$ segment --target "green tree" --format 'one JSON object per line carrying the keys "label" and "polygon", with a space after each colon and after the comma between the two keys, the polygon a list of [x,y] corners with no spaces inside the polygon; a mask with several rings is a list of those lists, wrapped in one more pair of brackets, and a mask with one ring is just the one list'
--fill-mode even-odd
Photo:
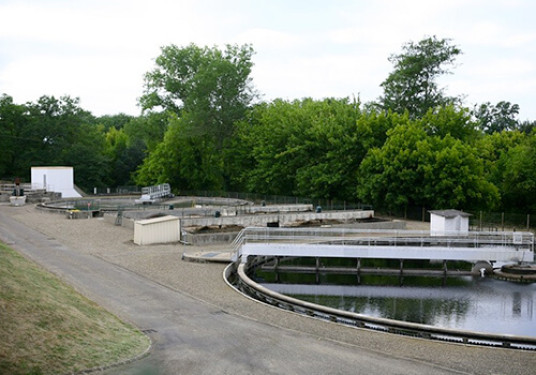
{"label": "green tree", "polygon": [[116,115],[106,115],[98,117],[95,121],[99,124],[103,125],[106,132],[113,127],[118,130],[123,128],[126,124],[134,119],[134,117],[123,113],[120,113]]}
{"label": "green tree", "polygon": [[422,195],[422,174],[418,170],[419,162],[417,146],[427,137],[426,132],[420,127],[409,123],[409,118],[407,124],[400,124],[389,131],[387,140],[383,146],[371,149],[360,165],[359,172],[359,183],[357,187],[357,194],[361,200],[372,203],[377,207],[388,208],[404,208],[412,204],[417,204],[421,202],[415,202],[415,196]]}
{"label": "green tree", "polygon": [[131,176],[142,162],[145,156],[144,151],[145,147],[142,140],[137,138],[129,138],[123,128],[118,130],[114,127],[110,127],[105,136],[106,139],[105,154],[109,161],[110,170],[114,172],[107,177],[107,185],[112,186],[125,186],[135,184]]}
{"label": "green tree", "polygon": [[29,120],[26,114],[27,110],[26,106],[15,104],[12,97],[4,93],[0,98],[0,148],[2,151],[2,156],[0,159],[0,178],[26,177],[30,174],[24,162],[23,155],[24,150],[42,142],[36,138],[28,138],[25,134],[24,130]]}
{"label": "green tree", "polygon": [[150,154],[162,140],[167,129],[170,117],[173,117],[173,113],[166,111],[163,112],[150,112],[138,117],[132,119],[124,125],[123,129],[128,138],[129,146],[141,142],[143,145],[142,149]]}
{"label": "green tree", "polygon": [[479,138],[479,133],[477,130],[477,126],[471,118],[470,112],[464,108],[458,108],[452,105],[442,106],[429,109],[420,119],[416,120],[424,128],[428,135],[432,135],[442,137],[449,135],[456,139],[462,140],[463,142],[472,143]]}
{"label": "green tree", "polygon": [[[219,190],[228,187],[230,177],[226,174],[229,169],[223,157],[228,154],[225,149],[231,141],[235,122],[241,120],[256,94],[252,88],[250,75],[252,66],[251,58],[253,51],[250,45],[238,46],[227,45],[224,51],[217,48],[201,48],[192,44],[183,48],[172,45],[162,48],[162,53],[156,60],[156,68],[145,75],[145,91],[140,100],[143,110],[153,110],[162,109],[177,116],[180,124],[173,129],[167,128],[164,140],[167,144],[155,146],[154,150],[159,150],[159,154],[152,159],[150,154],[147,163],[152,163],[156,160],[168,164],[167,156],[176,160],[181,159],[181,168],[168,169],[160,174],[158,179],[165,175],[171,181],[177,181],[181,187],[192,188],[196,186],[205,189],[211,188]],[[211,160],[218,161],[209,168],[204,164],[198,171],[185,166],[200,160],[200,150],[211,155],[201,155],[202,161]],[[181,155],[168,151],[174,146],[168,142],[173,139],[180,140],[182,146],[176,146]],[[154,166],[146,168],[142,166],[137,178],[139,182],[144,179],[149,169],[156,170]],[[182,173],[187,170],[190,175],[180,176],[172,173]],[[194,182],[194,176],[201,176],[200,184]]]}
{"label": "green tree", "polygon": [[234,168],[233,181],[234,185],[241,185],[248,191],[264,194],[289,195],[296,194],[296,171],[304,162],[307,156],[303,147],[303,137],[307,124],[301,109],[302,103],[297,100],[291,103],[278,99],[270,103],[262,103],[254,107],[244,120],[237,123],[236,137],[233,146],[235,152],[235,162],[240,166]]}
{"label": "green tree", "polygon": [[500,189],[501,196],[504,196],[503,185],[503,179],[506,168],[510,150],[525,141],[526,134],[516,131],[507,131],[505,132],[496,132],[491,134],[487,134],[477,139],[476,146],[480,158],[484,161],[486,174],[488,180]]}
{"label": "green tree", "polygon": [[311,99],[296,100],[291,102],[280,100],[261,104],[255,107],[238,126],[232,149],[233,158],[233,184],[248,191],[267,194],[306,196],[313,198],[349,200],[355,200],[355,187],[358,167],[370,147],[383,145],[387,130],[405,116],[395,115],[391,116],[373,111],[361,112],[360,103],[346,98],[316,101]]}
{"label": "green tree", "polygon": [[445,66],[453,64],[457,55],[461,54],[461,50],[457,47],[450,44],[450,39],[438,39],[434,36],[422,40],[417,43],[411,42],[404,45],[402,53],[391,55],[388,60],[394,65],[394,69],[381,85],[385,91],[380,100],[380,105],[386,110],[390,109],[395,112],[402,113],[407,110],[412,118],[422,117],[429,109],[456,102],[457,98],[447,97],[437,83],[437,78],[450,72]]}
{"label": "green tree", "polygon": [[157,145],[153,152],[149,154],[135,174],[135,181],[141,185],[149,185],[166,182],[171,184],[175,190],[200,190],[204,189],[219,190],[222,184],[220,171],[223,167],[223,160],[214,150],[214,139],[206,135],[193,137],[184,130],[190,126],[188,116],[184,116],[180,118],[171,118],[168,129],[165,134],[163,141]]}
{"label": "green tree", "polygon": [[65,164],[62,154],[64,150],[69,149],[75,142],[80,132],[80,125],[94,123],[94,119],[90,112],[83,110],[79,105],[79,99],[65,96],[58,99],[52,96],[41,96],[36,103],[28,103],[29,123],[24,129],[24,138],[40,140],[38,145],[25,150],[24,155],[27,165],[60,165]]}
{"label": "green tree", "polygon": [[327,99],[322,101],[305,103],[304,108],[307,117],[308,127],[302,135],[303,140],[303,153],[308,156],[304,163],[299,167],[296,173],[296,187],[298,195],[314,198],[349,200],[355,200],[355,182],[357,175],[357,168],[366,151],[357,139],[358,135],[356,123],[361,114],[358,102],[351,103],[346,99]]}
{"label": "green tree", "polygon": [[499,201],[498,189],[486,179],[485,163],[479,158],[477,149],[448,134],[444,137],[427,134],[426,129],[418,122],[408,121],[408,124],[401,124],[388,132],[388,138],[383,147],[372,149],[360,165],[358,195],[362,200],[371,202],[378,207],[393,209],[405,209],[411,206],[421,206],[433,208],[458,208],[462,209],[479,208],[490,208]]}
{"label": "green tree", "polygon": [[488,102],[480,105],[473,110],[473,113],[477,120],[479,129],[484,132],[490,134],[497,132],[508,131],[518,129],[520,128],[520,124],[516,117],[519,115],[519,105],[504,101],[500,101],[495,106]]}
{"label": "green tree", "polygon": [[525,120],[519,124],[519,130],[527,134],[527,135],[531,133],[535,128],[536,130],[536,120],[531,121],[529,120]]}
{"label": "green tree", "polygon": [[250,45],[236,46],[227,45],[224,51],[217,48],[201,48],[192,44],[182,49],[174,45],[161,48],[161,54],[156,60],[157,67],[145,75],[145,92],[140,101],[143,109],[154,109],[159,107],[181,116],[183,112],[189,113],[189,123],[191,127],[187,130],[194,135],[202,135],[207,134],[215,139],[217,146],[221,150],[224,142],[232,135],[234,122],[242,118],[246,109],[256,95],[252,87],[250,75],[253,64],[251,60],[253,49]]}
{"label": "green tree", "polygon": [[524,138],[522,142],[509,149],[503,161],[501,190],[503,198],[503,209],[508,210],[514,210],[524,212],[536,212],[536,132],[533,131],[530,135]]}
{"label": "green tree", "polygon": [[93,124],[82,123],[77,126],[77,131],[71,139],[72,143],[70,146],[62,150],[59,160],[59,165],[66,165],[73,166],[75,182],[78,186],[87,191],[92,191],[92,187],[106,186],[110,175],[121,172],[111,168],[110,160],[106,154],[106,143],[104,130],[102,126],[97,126]]}

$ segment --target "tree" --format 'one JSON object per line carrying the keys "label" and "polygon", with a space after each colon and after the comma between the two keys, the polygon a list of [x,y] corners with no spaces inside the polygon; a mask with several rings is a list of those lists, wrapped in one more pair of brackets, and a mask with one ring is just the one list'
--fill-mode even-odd
{"label": "tree", "polygon": [[80,131],[80,124],[94,124],[94,118],[90,112],[86,111],[79,106],[79,99],[66,96],[61,97],[58,99],[53,96],[41,96],[36,103],[28,103],[29,122],[25,129],[25,137],[38,140],[36,147],[26,149],[24,153],[26,162],[31,165],[61,165],[65,163],[62,157],[62,152],[71,147],[75,143]]}
{"label": "tree", "polygon": [[373,204],[377,207],[390,208],[404,208],[411,204],[418,204],[422,202],[415,202],[415,196],[422,195],[422,174],[418,171],[419,161],[417,149],[418,144],[427,136],[425,131],[420,127],[409,124],[409,119],[406,124],[401,124],[389,131],[387,140],[383,146],[371,149],[359,167],[359,183],[357,187],[357,195],[362,200]]}
{"label": "tree", "polygon": [[174,45],[163,47],[161,55],[156,59],[156,68],[145,75],[145,92],[140,101],[143,110],[161,108],[175,113],[180,117],[184,113],[190,113],[188,123],[192,126],[187,129],[192,135],[208,135],[214,138],[219,150],[223,148],[223,143],[231,136],[234,122],[242,118],[246,109],[256,95],[252,87],[250,75],[253,64],[251,60],[253,49],[250,45],[236,46],[227,45],[224,51],[214,48],[201,48],[192,44],[184,48],[180,48]]}
{"label": "tree", "polygon": [[[153,147],[155,151],[159,148],[159,154],[153,159],[150,154],[147,163],[154,163],[155,158],[167,165],[166,155],[175,160],[181,160],[181,168],[172,168],[157,174],[161,177],[166,176],[171,181],[177,181],[182,188],[225,189],[230,179],[226,174],[226,161],[221,158],[226,155],[225,148],[234,133],[234,124],[242,118],[256,95],[252,87],[250,75],[252,66],[251,57],[254,51],[248,44],[240,47],[227,45],[224,51],[214,48],[201,48],[192,44],[184,48],[180,48],[174,45],[163,47],[161,55],[156,59],[156,68],[145,75],[145,92],[140,101],[143,109],[153,111],[159,108],[175,115],[180,124],[172,130],[168,128],[164,137],[165,145]],[[202,156],[203,161],[210,160],[218,160],[211,168],[203,167],[202,172],[184,167],[189,163],[199,159],[200,148],[212,154]],[[153,166],[141,167],[137,179],[141,182]],[[180,140],[182,147],[168,143],[171,139]],[[183,173],[186,169],[191,173],[187,177],[174,174]],[[192,178],[197,175],[201,176],[198,184]],[[179,147],[178,151],[168,152],[173,147]]]}
{"label": "tree", "polygon": [[103,127],[94,124],[80,123],[77,127],[77,132],[73,136],[71,145],[62,150],[59,160],[59,165],[68,165],[73,166],[75,173],[75,183],[80,187],[89,191],[94,187],[104,186],[107,185],[107,180],[110,174],[119,173],[111,168],[110,160],[106,153],[106,141]]}
{"label": "tree", "polygon": [[213,138],[207,135],[193,137],[184,130],[190,126],[188,115],[180,117],[170,118],[168,129],[165,134],[164,138],[146,158],[135,174],[135,180],[140,185],[149,185],[167,182],[171,184],[175,190],[220,190],[223,183],[221,173],[223,161],[220,155],[214,151],[215,147]]}
{"label": "tree", "polygon": [[477,120],[479,129],[484,132],[490,134],[498,132],[514,130],[520,128],[519,122],[516,118],[519,114],[519,105],[504,101],[502,101],[493,106],[489,102],[482,104],[473,110],[473,113]]}
{"label": "tree", "polygon": [[262,194],[291,195],[296,194],[296,171],[309,158],[303,147],[303,134],[308,125],[300,101],[288,102],[278,99],[270,103],[263,103],[256,106],[250,111],[243,121],[238,122],[233,147],[235,154],[235,166],[232,176],[234,185],[240,184],[245,190]]}
{"label": "tree", "polygon": [[427,134],[426,129],[418,122],[407,121],[409,123],[399,125],[388,132],[388,139],[382,147],[372,149],[361,164],[359,171],[358,195],[362,200],[370,202],[377,206],[392,209],[403,209],[413,206],[422,206],[439,209],[448,208],[468,209],[473,208],[489,208],[498,203],[499,197],[497,188],[487,180],[485,165],[475,148],[448,134],[443,137]]}
{"label": "tree", "polygon": [[122,127],[119,131],[114,127],[110,127],[105,135],[106,139],[106,143],[105,154],[109,161],[110,168],[113,172],[108,176],[107,181],[109,186],[124,186],[133,184],[132,175],[143,160],[145,156],[145,147],[142,140],[136,138],[130,139]]}
{"label": "tree", "polygon": [[37,138],[26,138],[23,133],[29,119],[26,114],[27,110],[26,106],[14,104],[12,97],[4,93],[0,98],[0,148],[2,151],[2,156],[0,159],[0,178],[5,178],[22,177],[27,176],[29,172],[22,157],[24,150],[41,142]]}
{"label": "tree", "polygon": [[503,199],[503,205],[504,209],[514,210],[528,212],[536,212],[536,132],[533,131],[529,136],[524,137],[523,141],[508,150],[508,152],[503,162],[505,167],[502,170],[502,181],[501,188]]}
{"label": "tree", "polygon": [[101,116],[96,119],[96,122],[104,126],[104,130],[107,131],[112,127],[119,129],[123,128],[126,124],[134,119],[135,117],[122,113],[115,115],[107,115]]}
{"label": "tree", "polygon": [[170,117],[173,117],[173,113],[166,111],[158,113],[156,112],[150,112],[142,116],[137,117],[126,123],[123,129],[128,138],[128,143],[130,147],[135,143],[141,142],[144,145],[143,150],[149,153],[153,151],[156,147],[163,139],[169,123]]}
{"label": "tree", "polygon": [[366,112],[361,112],[360,103],[345,99],[326,99],[318,101],[311,99],[296,100],[291,102],[278,99],[270,103],[262,103],[252,109],[243,121],[238,123],[232,147],[232,167],[233,184],[243,190],[266,194],[305,196],[318,199],[356,200],[355,188],[358,167],[370,147],[383,145],[386,136],[385,132],[404,116],[378,113],[373,110]]}
{"label": "tree", "polygon": [[504,196],[503,185],[503,178],[507,164],[510,150],[525,141],[526,134],[518,131],[509,131],[507,132],[496,132],[492,134],[485,134],[477,139],[475,145],[478,151],[478,154],[485,164],[486,175],[488,180],[500,189],[501,196]]}
{"label": "tree", "polygon": [[529,120],[524,120],[519,126],[519,130],[523,132],[528,135],[529,134],[535,129],[536,129],[536,120],[531,121]]}
{"label": "tree", "polygon": [[322,101],[304,103],[304,110],[307,117],[308,127],[302,135],[304,154],[308,156],[305,163],[299,167],[296,173],[296,188],[299,196],[304,196],[319,199],[355,200],[355,182],[358,166],[366,151],[359,142],[356,121],[361,116],[359,102],[351,102],[347,99],[327,99]]}
{"label": "tree", "polygon": [[440,76],[451,72],[444,66],[453,64],[457,55],[461,54],[461,50],[457,47],[450,44],[450,39],[438,39],[434,36],[422,40],[417,43],[410,42],[403,46],[403,53],[396,55],[391,55],[388,60],[394,64],[394,69],[381,85],[384,90],[384,95],[380,99],[380,105],[385,109],[400,113],[408,111],[411,118],[417,118],[422,116],[431,108],[456,102],[458,99],[445,96],[443,90],[439,88],[436,80]]}
{"label": "tree", "polygon": [[474,142],[480,134],[477,130],[477,126],[471,118],[470,112],[464,108],[458,108],[452,105],[448,105],[429,109],[420,119],[416,120],[424,128],[428,135],[433,135],[443,137],[449,135],[456,139],[458,139],[468,143]]}

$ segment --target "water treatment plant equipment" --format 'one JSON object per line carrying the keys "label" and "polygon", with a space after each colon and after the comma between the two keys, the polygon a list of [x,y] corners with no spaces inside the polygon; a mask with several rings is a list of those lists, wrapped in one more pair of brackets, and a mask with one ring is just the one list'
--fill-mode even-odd
{"label": "water treatment plant equipment", "polygon": [[[472,271],[479,277],[483,260],[489,265],[498,262],[530,263],[534,261],[534,234],[527,232],[476,232],[465,235],[449,235],[433,236],[428,232],[359,230],[327,228],[246,228],[235,241],[235,263],[229,266],[228,275],[238,289],[254,298],[281,308],[320,318],[354,326],[433,339],[480,345],[496,345],[505,347],[536,350],[536,335],[508,334],[497,332],[477,332],[473,330],[450,328],[385,318],[338,309],[280,293],[253,279],[254,270],[268,263],[276,270],[284,270],[286,266],[280,260],[309,257],[317,260],[316,265],[311,266],[307,272],[325,274],[331,271],[319,265],[318,258],[347,258],[356,260],[355,267],[343,271],[354,274],[357,279],[366,270],[360,267],[360,259],[375,258],[400,259],[400,269],[388,271],[398,273],[400,277],[409,277],[414,270],[405,270],[403,259],[426,259],[434,261],[460,260],[471,262],[478,266]],[[446,276],[450,271],[446,268],[438,271]],[[375,270],[380,273],[386,270]]]}

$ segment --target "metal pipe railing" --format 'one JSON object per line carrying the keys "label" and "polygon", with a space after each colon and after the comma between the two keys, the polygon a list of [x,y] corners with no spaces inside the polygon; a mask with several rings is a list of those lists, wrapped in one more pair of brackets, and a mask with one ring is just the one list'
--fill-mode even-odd
{"label": "metal pipe railing", "polygon": [[433,236],[427,231],[374,230],[366,229],[331,228],[267,228],[249,227],[242,230],[232,243],[237,255],[240,256],[240,249],[243,244],[251,242],[274,243],[278,242],[293,243],[321,243],[327,245],[336,245],[353,243],[357,244],[361,243],[371,247],[386,244],[393,247],[406,245],[410,243],[428,247],[469,247],[473,248],[488,247],[508,247],[527,250],[534,252],[534,234],[530,232],[488,232],[448,233],[442,236]]}

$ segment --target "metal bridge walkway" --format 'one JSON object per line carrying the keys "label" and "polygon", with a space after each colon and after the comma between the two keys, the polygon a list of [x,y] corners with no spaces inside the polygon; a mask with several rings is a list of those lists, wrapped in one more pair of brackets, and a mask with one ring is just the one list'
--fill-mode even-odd
{"label": "metal bridge walkway", "polygon": [[160,199],[171,195],[171,189],[168,183],[163,184],[155,185],[156,186],[142,187],[142,195],[140,199],[136,200],[136,203],[152,203]]}
{"label": "metal bridge walkway", "polygon": [[462,234],[452,233],[441,236],[431,236],[429,232],[417,231],[402,231],[370,230],[327,228],[245,228],[235,240],[235,254],[234,258],[246,262],[248,256],[322,257],[358,258],[456,260],[474,262],[480,261],[497,262],[534,262],[534,234],[529,232],[471,232]]}

